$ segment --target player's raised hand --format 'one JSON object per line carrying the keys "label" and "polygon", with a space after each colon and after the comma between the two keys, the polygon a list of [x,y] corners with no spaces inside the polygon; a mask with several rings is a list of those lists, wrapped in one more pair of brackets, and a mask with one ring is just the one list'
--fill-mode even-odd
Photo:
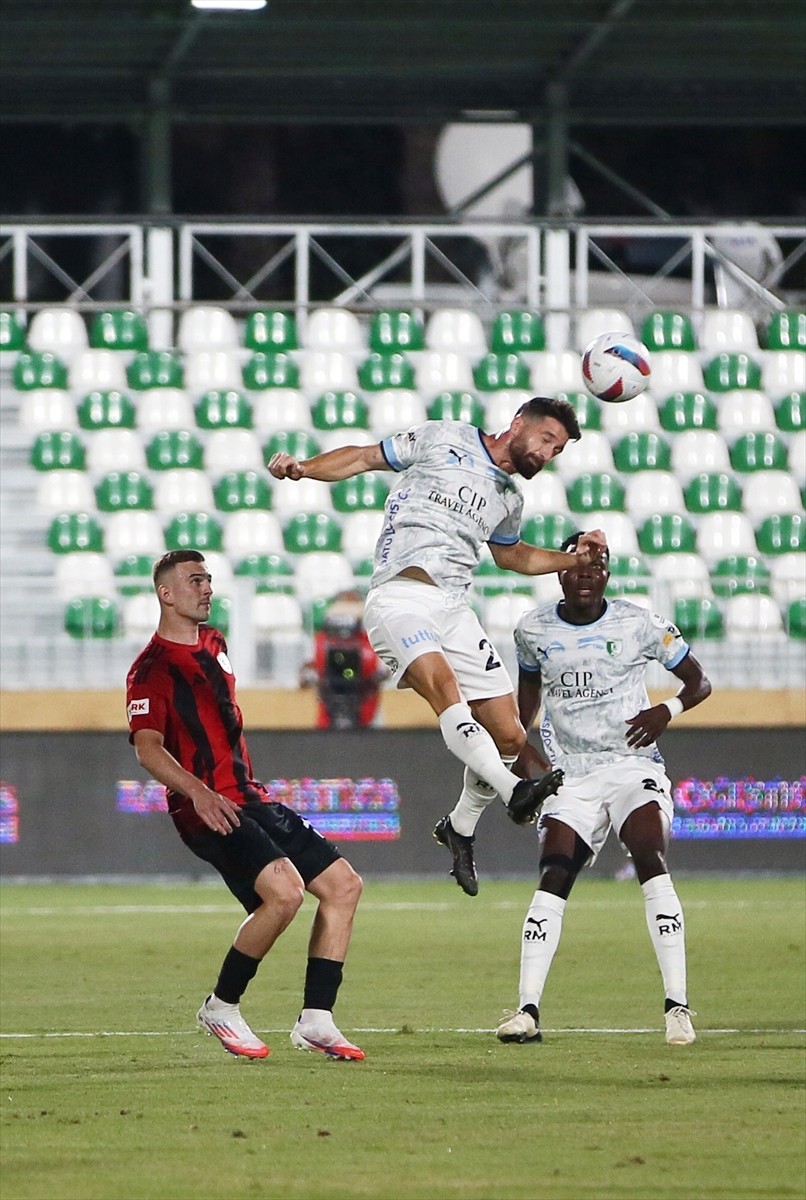
{"label": "player's raised hand", "polygon": [[304,477],[304,468],[302,464],[287,452],[277,452],[272,456],[267,465],[269,471],[275,478],[280,479],[288,478],[294,480],[298,480]]}
{"label": "player's raised hand", "polygon": [[607,544],[604,532],[599,529],[582,534],[579,538],[575,552],[579,561],[579,565],[587,565],[591,563],[606,565],[607,559]]}

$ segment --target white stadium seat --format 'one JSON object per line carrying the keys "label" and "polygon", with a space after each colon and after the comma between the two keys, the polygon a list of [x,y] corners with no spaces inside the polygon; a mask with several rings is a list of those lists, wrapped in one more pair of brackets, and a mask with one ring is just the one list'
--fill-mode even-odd
{"label": "white stadium seat", "polygon": [[187,512],[212,511],[215,506],[211,482],[207,474],[201,470],[182,468],[177,468],[154,473],[154,500],[155,508],[164,515],[172,515],[183,511]]}
{"label": "white stadium seat", "polygon": [[352,568],[349,561],[345,555],[335,551],[313,551],[298,556],[295,569],[296,594],[306,602],[331,597],[341,591],[351,589],[354,584]]}
{"label": "white stadium seat", "polygon": [[237,351],[220,349],[205,351],[196,351],[187,355],[185,359],[184,370],[185,387],[193,397],[201,395],[209,390],[238,389],[242,388],[242,374]]}
{"label": "white stadium seat", "polygon": [[153,512],[138,510],[126,510],[108,515],[103,536],[107,555],[115,561],[133,554],[157,557],[163,553],[165,548],[164,535],[158,516]]}
{"label": "white stadium seat", "polygon": [[31,350],[41,352],[50,351],[63,361],[69,364],[76,355],[88,347],[88,338],[86,326],[80,314],[73,309],[65,306],[40,309],[32,318],[28,327],[26,341]]}
{"label": "white stadium seat", "polygon": [[579,441],[569,441],[554,461],[557,472],[562,480],[568,481],[588,472],[595,473],[614,471],[613,455],[609,439],[604,433],[592,430],[584,430]]}
{"label": "white stadium seat", "polygon": [[353,355],[340,351],[307,350],[301,357],[300,380],[302,389],[309,397],[316,397],[329,390],[345,390],[356,389],[358,385],[356,364]]}
{"label": "white stadium seat", "polygon": [[67,469],[44,472],[38,483],[36,499],[36,506],[40,511],[55,514],[61,512],[93,512],[95,508],[95,496],[89,476],[85,471]]}
{"label": "white stadium seat", "polygon": [[703,315],[699,336],[699,344],[703,351],[713,355],[724,351],[753,353],[758,350],[758,339],[752,318],[745,312],[734,309],[716,308],[706,308]]}
{"label": "white stadium seat", "polygon": [[531,382],[535,394],[552,397],[561,392],[585,391],[585,386],[581,370],[581,355],[574,350],[536,352],[532,357]]}
{"label": "white stadium seat", "polygon": [[710,565],[730,555],[752,555],[756,553],[756,541],[752,523],[743,513],[723,511],[705,513],[699,520],[699,526],[697,532],[697,549],[702,556]]}
{"label": "white stadium seat", "polygon": [[612,333],[624,333],[635,337],[635,332],[632,320],[624,311],[612,308],[601,308],[584,311],[578,314],[576,320],[576,335],[574,341],[575,348],[581,354],[593,339],[603,334]]}
{"label": "white stadium seat", "polygon": [[652,351],[652,371],[649,389],[656,401],[661,401],[673,393],[679,391],[685,392],[702,390],[704,385],[702,368],[695,354],[684,351]]}
{"label": "white stadium seat", "polygon": [[676,434],[672,441],[672,470],[684,486],[699,473],[707,473],[732,472],[727,445],[721,433],[711,430],[695,429]]}
{"label": "white stadium seat", "polygon": [[564,484],[556,471],[543,470],[528,481],[519,477],[517,481],[523,494],[524,500],[523,512],[525,517],[535,514],[548,513],[565,513],[567,509],[566,494]]}
{"label": "white stadium seat", "polygon": [[188,395],[184,390],[176,388],[156,388],[146,390],[138,394],[136,404],[136,418],[138,429],[145,433],[158,432],[164,430],[182,430],[193,429],[195,424],[195,416],[192,404]]}
{"label": "white stadium seat", "polygon": [[720,395],[718,401],[718,429],[730,444],[745,433],[753,431],[774,431],[776,427],[775,415],[771,402],[763,392],[751,389],[726,392]]}
{"label": "white stadium seat", "polygon": [[756,524],[765,517],[778,513],[803,512],[803,506],[796,482],[789,472],[776,470],[754,471],[747,475],[743,490],[743,510]]}
{"label": "white stadium seat", "polygon": [[685,501],[679,480],[670,472],[659,470],[646,470],[624,476],[626,488],[626,508],[631,517],[638,522],[654,513],[681,513],[685,511]]}
{"label": "white stadium seat", "polygon": [[654,399],[647,393],[642,393],[633,399],[620,403],[602,403],[601,408],[601,428],[613,441],[631,432],[659,432],[660,428],[657,408]]}
{"label": "white stadium seat", "polygon": [[306,397],[300,390],[288,388],[276,388],[253,394],[253,418],[255,430],[262,434],[291,430],[303,430],[310,431],[312,427],[310,405]]}
{"label": "white stadium seat", "polygon": [[87,460],[87,467],[90,472],[104,474],[114,471],[144,470],[146,465],[145,451],[139,434],[133,430],[113,428],[99,430],[88,437]]}
{"label": "white stadium seat", "polygon": [[234,316],[226,310],[218,306],[198,305],[188,309],[180,316],[177,338],[177,345],[184,354],[191,354],[202,351],[220,350],[236,350],[239,346],[238,328]]}
{"label": "white stadium seat", "polygon": [[408,389],[384,389],[372,395],[369,400],[370,422],[371,433],[375,441],[385,437],[425,422],[427,418],[424,402],[418,393]]}
{"label": "white stadium seat", "polygon": [[326,351],[359,352],[365,347],[365,340],[360,322],[354,314],[343,308],[334,307],[315,310],[309,316],[302,332],[301,343],[307,349]]}
{"label": "white stadium seat", "polygon": [[225,552],[234,562],[253,554],[283,554],[284,550],[281,526],[275,514],[264,510],[250,509],[233,512],[227,517],[224,532],[223,543]]}
{"label": "white stadium seat", "polygon": [[765,392],[774,400],[792,391],[806,391],[806,355],[801,351],[767,351],[764,357],[762,379]]}
{"label": "white stadium seat", "polygon": [[262,450],[257,435],[250,430],[242,429],[219,429],[209,433],[205,449],[204,458],[206,469],[213,474],[231,471],[245,471],[249,470],[262,471],[264,467]]}
{"label": "white stadium seat", "polygon": [[94,596],[114,597],[117,591],[114,575],[108,558],[103,554],[92,552],[77,552],[59,556],[56,563],[55,572],[56,591],[60,600],[67,602],[75,598]]}
{"label": "white stadium seat", "polygon": [[487,343],[481,319],[475,312],[465,310],[448,308],[435,311],[427,322],[425,330],[425,344],[428,349],[444,351],[456,351],[467,356],[472,360],[478,359],[486,353]]}
{"label": "white stadium seat", "polygon": [[47,431],[75,430],[77,426],[77,417],[75,403],[69,392],[61,389],[44,388],[20,393],[19,422],[22,428],[34,434]]}
{"label": "white stadium seat", "polygon": [[508,427],[517,410],[532,397],[532,392],[516,389],[504,389],[486,395],[484,399],[485,415],[485,429],[493,433]]}
{"label": "white stadium seat", "polygon": [[127,382],[124,359],[115,351],[103,349],[84,349],[74,355],[69,367],[69,386],[74,395],[80,398],[91,390],[126,390]]}

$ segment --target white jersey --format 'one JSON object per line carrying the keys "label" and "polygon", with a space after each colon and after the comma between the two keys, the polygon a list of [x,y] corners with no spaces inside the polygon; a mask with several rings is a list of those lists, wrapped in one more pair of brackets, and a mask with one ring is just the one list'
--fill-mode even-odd
{"label": "white jersey", "polygon": [[635,755],[649,758],[662,765],[663,761],[656,744],[641,748],[628,748],[625,737],[629,727],[624,723],[650,704],[644,680],[649,660],[657,660],[671,671],[690,650],[676,626],[666,619],[622,599],[610,599],[602,616],[591,624],[574,625],[558,616],[558,602],[547,603],[525,613],[514,632],[519,667],[525,672],[540,673],[542,688],[543,717],[539,731],[551,763],[563,769],[569,778],[579,778],[598,768]]}
{"label": "white jersey", "polygon": [[430,421],[383,440],[380,445],[389,466],[404,474],[398,487],[391,491],[386,503],[384,525],[376,546],[372,586],[386,582],[408,567],[420,567],[443,590],[463,593],[470,585],[483,543],[513,544],[519,542],[523,497],[515,480],[494,463],[482,441],[480,431],[467,423],[455,421]]}

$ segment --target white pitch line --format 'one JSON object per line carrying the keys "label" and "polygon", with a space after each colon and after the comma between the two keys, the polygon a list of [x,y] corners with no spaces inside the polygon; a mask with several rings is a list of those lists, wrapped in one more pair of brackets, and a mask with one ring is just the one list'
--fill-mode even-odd
{"label": "white pitch line", "polygon": [[[155,914],[218,914],[240,912],[238,905],[222,904],[140,904],[81,905],[66,908],[62,906],[8,907],[2,908],[2,918],[6,920],[18,916],[42,917],[80,915],[105,916]],[[389,912],[448,912],[463,908],[467,902],[458,899],[450,901],[416,902],[402,901],[398,902],[362,901],[360,911]],[[684,907],[688,910],[715,908],[745,909],[780,908],[780,900],[731,900],[727,898],[713,901],[695,900],[687,901]],[[618,909],[632,905],[636,900],[635,894],[631,893],[622,899],[574,899],[574,908],[599,910]],[[493,901],[484,906],[492,910],[520,911],[523,907],[523,901]],[[806,902],[805,898],[792,900],[790,906]]]}
{"label": "white pitch line", "polygon": [[[150,1038],[177,1037],[200,1034],[202,1030],[185,1029],[176,1031],[84,1031],[0,1033],[0,1039],[13,1040],[79,1039],[114,1037]],[[566,1027],[554,1029],[543,1027],[543,1031],[550,1034],[635,1035],[655,1034],[661,1032],[659,1027],[613,1028],[596,1028]],[[806,1028],[702,1029],[698,1027],[697,1035],[773,1035],[778,1036],[806,1034]],[[494,1028],[460,1028],[434,1027],[413,1030],[413,1034],[461,1034],[488,1035],[495,1032]],[[347,1031],[359,1034],[396,1034],[405,1037],[400,1028],[361,1027]],[[255,1029],[257,1033],[271,1036],[287,1034],[289,1029]]]}

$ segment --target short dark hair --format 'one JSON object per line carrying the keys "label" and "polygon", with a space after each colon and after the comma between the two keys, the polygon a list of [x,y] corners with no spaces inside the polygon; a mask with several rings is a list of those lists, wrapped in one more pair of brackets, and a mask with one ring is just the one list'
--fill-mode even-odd
{"label": "short dark hair", "polygon": [[515,415],[533,419],[543,419],[550,416],[562,424],[571,440],[579,441],[581,437],[581,432],[575,410],[569,402],[557,398],[535,397],[521,404]]}
{"label": "short dark hair", "polygon": [[159,584],[163,577],[178,564],[186,562],[204,563],[204,556],[200,551],[191,549],[180,549],[167,552],[154,564],[152,576],[155,589]]}
{"label": "short dark hair", "polygon": [[[560,549],[567,552],[575,551],[581,537],[583,537],[586,531],[579,530],[568,536],[562,543]],[[609,547],[605,546],[604,549],[607,556],[608,564],[610,557],[610,552]]]}

